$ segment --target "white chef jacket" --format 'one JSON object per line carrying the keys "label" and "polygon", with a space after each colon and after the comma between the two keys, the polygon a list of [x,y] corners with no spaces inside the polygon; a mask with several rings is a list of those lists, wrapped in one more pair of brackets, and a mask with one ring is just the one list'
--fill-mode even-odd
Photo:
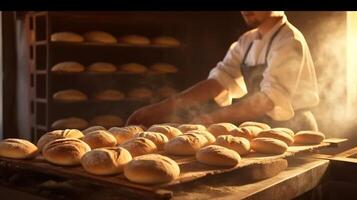
{"label": "white chef jacket", "polygon": [[315,106],[319,103],[318,88],[314,66],[308,46],[301,32],[288,22],[285,14],[282,19],[270,30],[262,38],[256,28],[243,34],[237,41],[232,44],[223,60],[219,62],[210,72],[208,78],[217,80],[227,91],[215,97],[215,101],[221,106],[231,105],[233,98],[239,98],[247,94],[247,91],[241,71],[241,66],[244,54],[247,50],[250,43],[253,42],[251,49],[245,61],[245,64],[252,66],[264,63],[267,46],[271,38],[283,23],[287,23],[276,36],[272,43],[270,51],[267,58],[267,67],[263,73],[263,79],[260,84],[260,90],[266,94],[271,99],[274,104],[274,108],[266,114],[276,121],[283,121],[291,119],[294,115],[294,110],[307,108]]}

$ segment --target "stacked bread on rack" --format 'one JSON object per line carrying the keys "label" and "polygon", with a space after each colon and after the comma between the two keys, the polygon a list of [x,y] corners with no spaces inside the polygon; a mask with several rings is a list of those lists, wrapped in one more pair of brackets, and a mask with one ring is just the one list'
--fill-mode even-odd
{"label": "stacked bread on rack", "polygon": [[95,31],[90,31],[83,33],[85,34],[80,34],[72,32],[58,32],[51,34],[51,42],[72,42],[79,43],[84,42],[89,43],[112,44],[117,44],[117,43],[121,44],[137,46],[156,46],[161,47],[159,46],[166,47],[177,47],[181,45],[181,42],[177,39],[175,37],[163,35],[154,37],[150,39],[149,37],[143,35],[135,34],[130,34],[122,35],[117,37],[107,32],[103,31],[93,30]]}
{"label": "stacked bread on rack", "polygon": [[108,62],[96,62],[92,63],[87,66],[76,61],[65,61],[54,64],[51,68],[51,72],[56,74],[65,73],[79,73],[86,72],[102,74],[114,73],[114,72],[118,73],[133,74],[147,74],[145,73],[154,74],[158,74],[177,73],[178,69],[175,65],[164,62],[155,62],[147,66],[143,64],[135,62],[121,63],[123,64],[118,65]]}
{"label": "stacked bread on rack", "polygon": [[212,124],[207,127],[199,124],[178,124],[174,127],[167,124],[156,124],[147,128],[143,126],[135,125],[120,127],[115,125],[115,120],[103,117],[108,121],[101,125],[97,125],[80,129],[62,129],[51,131],[41,136],[36,145],[26,140],[10,138],[0,142],[0,156],[15,159],[32,159],[40,153],[46,161],[52,164],[63,166],[81,165],[86,172],[96,175],[115,175],[122,172],[127,179],[133,182],[143,184],[158,184],[173,181],[180,176],[180,165],[173,159],[177,156],[189,156],[194,158],[203,165],[234,168],[248,155],[256,153],[272,155],[279,155],[287,151],[289,145],[309,145],[321,143],[325,136],[322,132],[310,131],[302,131],[295,133],[287,128],[272,128],[267,124],[256,122],[245,122],[239,126],[229,123],[222,123]]}

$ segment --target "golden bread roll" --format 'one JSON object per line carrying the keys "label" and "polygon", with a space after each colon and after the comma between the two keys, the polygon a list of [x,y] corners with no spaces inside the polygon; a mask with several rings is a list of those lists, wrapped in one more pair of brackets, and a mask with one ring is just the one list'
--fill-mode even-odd
{"label": "golden bread roll", "polygon": [[208,141],[207,140],[203,135],[191,133],[187,133],[187,134],[180,135],[170,140],[165,144],[164,149],[165,152],[172,155],[193,155],[201,148],[207,145]]}
{"label": "golden bread roll", "polygon": [[96,62],[94,63],[93,63],[87,67],[87,71],[91,72],[108,73],[117,71],[117,67],[114,65],[110,63],[102,62]]}
{"label": "golden bread roll", "polygon": [[239,128],[233,124],[229,123],[218,123],[214,124],[211,124],[208,128],[207,130],[211,133],[216,137],[218,137],[220,135],[229,135],[233,134],[231,133],[234,129],[235,130]]}
{"label": "golden bread roll", "polygon": [[42,153],[45,159],[49,162],[54,164],[67,166],[74,165],[79,165],[81,157],[87,152],[91,150],[90,146],[84,142],[78,139],[74,138],[64,138],[62,139],[57,139],[50,142],[45,145],[42,151]]}
{"label": "golden bread roll", "polygon": [[84,39],[81,35],[71,32],[59,32],[51,34],[51,41],[56,42],[83,42],[84,40]]}
{"label": "golden bread roll", "polygon": [[84,101],[88,99],[87,95],[82,92],[78,90],[70,89],[66,90],[62,90],[57,92],[53,94],[53,99],[59,101],[67,102]]}
{"label": "golden bread roll", "polygon": [[144,73],[148,71],[148,68],[144,65],[136,63],[128,63],[121,65],[119,68],[121,71],[131,73]]}
{"label": "golden bread roll", "polygon": [[76,129],[81,130],[86,129],[88,126],[88,122],[85,120],[80,118],[74,117],[70,117],[66,118],[60,119],[52,123],[51,128],[54,130],[72,129]]}
{"label": "golden bread roll", "polygon": [[272,129],[276,130],[281,131],[286,133],[290,135],[292,137],[294,137],[295,134],[293,130],[292,130],[288,128],[279,127],[275,128]]}
{"label": "golden bread roll", "polygon": [[153,97],[153,93],[152,90],[144,87],[140,87],[142,88],[136,88],[132,90],[128,93],[128,97],[131,99],[139,100],[148,99],[152,98]]}
{"label": "golden bread roll", "polygon": [[88,127],[88,128],[83,130],[82,132],[84,135],[94,131],[101,130],[107,130],[102,126],[90,126],[92,127]]}
{"label": "golden bread roll", "polygon": [[244,127],[235,129],[231,131],[231,135],[237,137],[241,137],[245,138],[249,140],[253,139],[262,129],[258,127],[252,126],[248,127]]}
{"label": "golden bread roll", "polygon": [[38,149],[35,145],[28,141],[23,139],[12,138],[8,138],[6,139],[1,141],[0,144],[0,157],[10,158],[15,159],[21,159],[34,158],[38,151]]}
{"label": "golden bread roll", "polygon": [[152,40],[152,44],[158,45],[169,46],[180,46],[181,43],[176,38],[168,36],[160,36],[158,37],[157,37],[153,39]]}
{"label": "golden bread roll", "polygon": [[139,156],[141,155],[155,153],[157,152],[157,148],[155,144],[150,140],[146,138],[142,137],[137,137],[127,141],[120,145],[122,147],[128,150],[132,156],[133,157]]}
{"label": "golden bread roll", "polygon": [[287,144],[284,142],[280,140],[272,138],[267,138],[261,137],[263,138],[256,138],[250,141],[251,149],[252,149],[256,152],[266,154],[283,154],[288,148]]}
{"label": "golden bread roll", "polygon": [[298,144],[318,144],[322,142],[325,138],[325,136],[323,133],[316,131],[298,131],[294,136],[294,142]]}
{"label": "golden bread roll", "polygon": [[179,126],[178,129],[183,133],[184,133],[195,130],[207,130],[205,126],[198,124],[183,124]]}
{"label": "golden bread roll", "polygon": [[240,161],[241,159],[240,155],[237,152],[222,146],[214,145],[210,145],[200,149],[196,154],[196,159],[200,162],[204,164],[216,166],[222,166],[233,167],[237,165]]}
{"label": "golden bread roll", "polygon": [[156,145],[158,150],[163,150],[164,144],[168,142],[168,138],[164,134],[157,132],[151,132],[145,131],[147,132],[141,132],[136,134],[136,137],[143,137],[148,139],[152,141]]}
{"label": "golden bread roll", "polygon": [[171,87],[168,86],[164,86],[162,87],[157,90],[157,94],[158,94],[160,98],[167,98],[172,96],[178,93],[177,90]]}
{"label": "golden bread roll", "polygon": [[123,171],[125,165],[131,161],[132,157],[129,152],[125,149],[120,147],[109,147],[105,148],[101,148],[92,150],[83,155],[81,159],[81,163],[84,170],[92,174],[99,175],[112,175],[117,174]]}
{"label": "golden bread roll", "polygon": [[37,143],[37,148],[38,146],[39,151],[42,151],[43,147],[48,143],[51,141],[58,139],[69,138],[75,138],[80,139],[84,136],[82,132],[76,129],[67,129],[63,130],[56,130],[49,132],[46,133],[40,137]]}
{"label": "golden bread roll", "polygon": [[177,128],[182,124],[180,123],[169,122],[167,123],[163,123],[160,125],[167,125],[172,127]]}
{"label": "golden bread roll", "polygon": [[179,129],[172,127],[168,125],[160,124],[155,124],[157,125],[153,125],[147,129],[147,131],[156,132],[162,133],[162,134],[166,135],[169,140],[176,137],[177,136],[182,135],[182,133]]}
{"label": "golden bread roll", "polygon": [[112,147],[116,145],[117,144],[117,140],[116,139],[110,132],[103,130],[96,130],[98,131],[94,131],[87,134],[83,137],[83,141],[87,143],[91,148],[92,149],[100,148],[105,147]]}
{"label": "golden bread roll", "polygon": [[123,100],[125,97],[124,93],[121,92],[121,91],[109,89],[108,90],[104,90],[99,92],[94,95],[94,99],[104,101],[116,101]]}
{"label": "golden bread roll", "polygon": [[191,133],[203,135],[207,140],[207,144],[213,144],[216,140],[216,138],[212,135],[214,134],[212,134],[206,130],[192,130],[187,132],[184,134],[188,134]]}
{"label": "golden bread roll", "polygon": [[270,130],[271,128],[268,124],[257,122],[247,121],[241,124],[240,125],[239,127],[254,126],[260,127],[262,130]]}
{"label": "golden bread roll", "polygon": [[149,45],[151,43],[149,39],[147,37],[139,35],[125,35],[127,36],[123,36],[119,38],[119,42],[121,43],[135,45]]}
{"label": "golden bread roll", "polygon": [[108,130],[116,139],[117,140],[117,144],[121,144],[135,137],[136,134],[144,131],[140,126],[136,126],[132,125],[134,126],[118,127],[113,127]]}
{"label": "golden bread roll", "polygon": [[85,69],[85,67],[81,64],[77,62],[71,61],[65,61],[67,62],[62,62],[58,63],[51,68],[51,71],[54,72],[71,73],[76,73],[83,72]]}
{"label": "golden bread roll", "polygon": [[176,73],[178,70],[175,66],[167,63],[156,63],[152,65],[151,64],[150,69],[156,72],[165,73]]}
{"label": "golden bread roll", "polygon": [[284,142],[289,146],[294,143],[293,137],[288,134],[285,132],[277,130],[272,129],[270,130],[261,131],[258,135],[257,138],[263,137],[272,138],[280,140]]}
{"label": "golden bread roll", "polygon": [[100,115],[95,117],[90,120],[90,123],[92,126],[97,125],[102,126],[108,129],[112,127],[120,126],[124,124],[124,121],[119,116],[111,115]]}
{"label": "golden bread roll", "polygon": [[91,32],[87,32],[83,35],[85,40],[85,41],[90,42],[107,43],[111,44],[116,43],[117,43],[117,39],[112,35],[109,33],[102,31],[89,31]]}
{"label": "golden bread roll", "polygon": [[218,136],[215,143],[213,144],[217,145],[222,146],[235,151],[240,155],[244,155],[250,152],[250,142],[246,138],[240,137],[235,137],[231,135],[220,135],[222,136]]}
{"label": "golden bread roll", "polygon": [[156,184],[168,182],[175,180],[180,175],[180,169],[178,165],[175,161],[168,157],[157,154],[150,154],[146,155],[142,155],[132,159],[128,164],[124,166],[124,174],[126,178],[133,182],[143,184]]}

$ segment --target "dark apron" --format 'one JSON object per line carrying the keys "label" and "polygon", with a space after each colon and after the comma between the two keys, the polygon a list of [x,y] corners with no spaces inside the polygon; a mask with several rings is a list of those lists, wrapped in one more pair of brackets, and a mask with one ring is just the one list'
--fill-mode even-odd
{"label": "dark apron", "polygon": [[[265,56],[265,60],[263,64],[251,66],[246,65],[245,62],[253,43],[252,41],[244,55],[242,62],[241,68],[245,83],[247,88],[248,96],[255,93],[260,91],[260,84],[263,79],[263,73],[267,66],[267,60],[270,49],[273,41],[277,35],[285,25],[285,22],[273,35],[270,40],[267,47]],[[308,130],[318,130],[317,122],[316,122],[315,118],[310,110],[304,109],[295,110],[295,114],[290,120],[284,121],[275,121],[270,117],[266,115],[259,119],[254,120],[256,121],[266,123],[273,127],[286,127],[292,129],[293,131]]]}

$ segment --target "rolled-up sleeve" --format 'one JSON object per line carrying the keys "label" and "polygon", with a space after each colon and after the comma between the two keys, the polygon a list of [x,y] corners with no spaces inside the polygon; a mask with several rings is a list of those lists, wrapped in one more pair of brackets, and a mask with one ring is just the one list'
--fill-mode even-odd
{"label": "rolled-up sleeve", "polygon": [[223,106],[229,105],[232,103],[232,99],[241,97],[247,93],[246,87],[245,85],[243,76],[242,76],[240,67],[241,63],[241,55],[239,47],[239,41],[232,44],[227,53],[224,59],[217,64],[209,73],[208,79],[214,79],[218,81],[226,90],[226,91],[220,94],[214,98],[218,105]]}
{"label": "rolled-up sleeve", "polygon": [[[304,73],[312,69],[305,69],[313,66],[307,66],[305,50],[303,45],[300,41],[293,38],[291,38],[278,43],[280,44],[271,49],[268,59],[268,66],[264,72],[262,82],[260,83],[261,91],[265,93],[274,103],[274,107],[270,112],[266,113],[275,120],[280,121],[288,120],[294,116],[295,100],[296,96],[304,93],[304,90],[308,90],[309,86],[313,86],[314,82],[310,79],[314,74]],[[305,85],[304,88],[300,86]]]}

